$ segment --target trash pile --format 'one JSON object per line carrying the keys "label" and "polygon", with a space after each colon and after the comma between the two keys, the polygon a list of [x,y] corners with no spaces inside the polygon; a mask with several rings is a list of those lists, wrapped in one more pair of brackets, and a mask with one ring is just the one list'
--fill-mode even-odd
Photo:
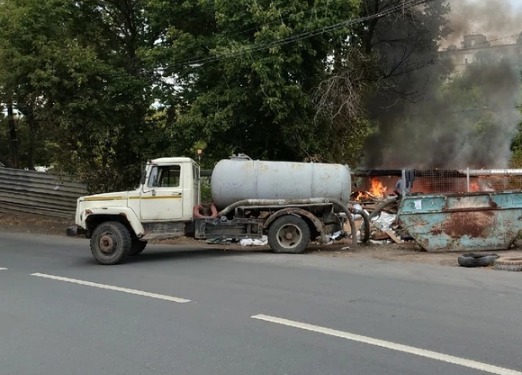
{"label": "trash pile", "polygon": [[[358,203],[353,205],[354,211],[362,211],[368,216],[370,223],[370,231],[369,242],[373,244],[383,245],[393,243],[402,243],[414,240],[399,224],[397,220],[397,213],[398,207],[396,198],[380,201],[376,205],[374,201],[367,205],[363,203]],[[363,238],[362,232],[364,229],[364,221],[362,215],[352,215],[358,232],[357,233],[358,238]],[[347,232],[351,232],[348,225]]]}

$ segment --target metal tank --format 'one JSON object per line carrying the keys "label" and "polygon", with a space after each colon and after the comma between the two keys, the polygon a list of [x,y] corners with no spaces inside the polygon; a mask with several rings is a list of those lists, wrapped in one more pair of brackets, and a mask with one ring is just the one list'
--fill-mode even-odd
{"label": "metal tank", "polygon": [[242,199],[292,199],[325,198],[336,199],[347,205],[351,192],[351,177],[349,167],[341,164],[310,163],[251,160],[247,157],[232,157],[218,162],[212,171],[211,182],[212,200],[219,210]]}

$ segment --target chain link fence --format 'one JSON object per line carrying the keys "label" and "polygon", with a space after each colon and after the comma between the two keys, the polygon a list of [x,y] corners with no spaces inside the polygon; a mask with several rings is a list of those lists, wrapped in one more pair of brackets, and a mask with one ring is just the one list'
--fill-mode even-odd
{"label": "chain link fence", "polygon": [[[354,191],[367,191],[375,197],[382,197],[393,194],[403,186],[407,186],[411,182],[411,190],[404,193],[419,194],[459,193],[522,190],[522,169],[492,169],[434,170],[406,170],[353,170]],[[403,180],[402,186],[397,182]]]}

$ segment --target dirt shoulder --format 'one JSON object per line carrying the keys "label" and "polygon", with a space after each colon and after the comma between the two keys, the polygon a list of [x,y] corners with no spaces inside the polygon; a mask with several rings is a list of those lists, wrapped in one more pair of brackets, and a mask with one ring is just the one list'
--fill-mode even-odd
{"label": "dirt shoulder", "polygon": [[[399,244],[391,243],[360,245],[353,248],[349,239],[344,239],[331,245],[324,245],[312,244],[305,253],[321,256],[347,258],[371,258],[386,261],[413,262],[438,265],[458,267],[457,258],[464,252],[446,252],[436,253],[423,251],[415,242],[407,242]],[[19,213],[0,213],[0,231],[57,235],[66,236],[66,228],[74,224],[74,220]],[[189,245],[204,248],[222,248],[228,251],[263,250],[268,250],[267,246],[261,247],[257,246],[245,247],[235,244],[209,244],[189,238],[182,237],[178,239],[160,242],[166,244]],[[493,251],[497,254],[504,256],[522,257],[522,248],[513,248],[508,250]]]}
{"label": "dirt shoulder", "polygon": [[45,234],[60,235],[66,236],[66,228],[74,224],[74,220],[70,219],[65,219],[21,213],[6,213],[0,212],[0,230],[2,231]]}

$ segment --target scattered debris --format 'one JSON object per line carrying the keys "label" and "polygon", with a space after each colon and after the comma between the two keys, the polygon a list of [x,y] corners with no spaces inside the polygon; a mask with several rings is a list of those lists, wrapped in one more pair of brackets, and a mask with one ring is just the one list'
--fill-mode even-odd
{"label": "scattered debris", "polygon": [[265,235],[263,235],[261,239],[251,239],[249,238],[245,239],[241,239],[239,242],[241,246],[264,246],[268,244],[268,237]]}
{"label": "scattered debris", "polygon": [[[365,211],[369,216],[371,224],[370,242],[373,244],[379,244],[384,245],[393,242],[397,244],[401,244],[407,241],[413,240],[409,234],[397,224],[398,198],[394,196],[390,197],[378,197],[370,193],[361,194],[359,191],[357,196],[365,198],[354,204],[354,208]],[[358,221],[358,217],[353,217],[360,235],[360,229],[362,224],[362,220]]]}
{"label": "scattered debris", "polygon": [[402,243],[402,242],[395,234],[391,229],[389,229],[384,232],[394,241],[394,242],[398,244]]}
{"label": "scattered debris", "polygon": [[396,220],[396,215],[385,212],[381,212],[378,216],[374,217],[371,221],[374,226],[379,229],[383,232],[385,232],[391,229]]}

